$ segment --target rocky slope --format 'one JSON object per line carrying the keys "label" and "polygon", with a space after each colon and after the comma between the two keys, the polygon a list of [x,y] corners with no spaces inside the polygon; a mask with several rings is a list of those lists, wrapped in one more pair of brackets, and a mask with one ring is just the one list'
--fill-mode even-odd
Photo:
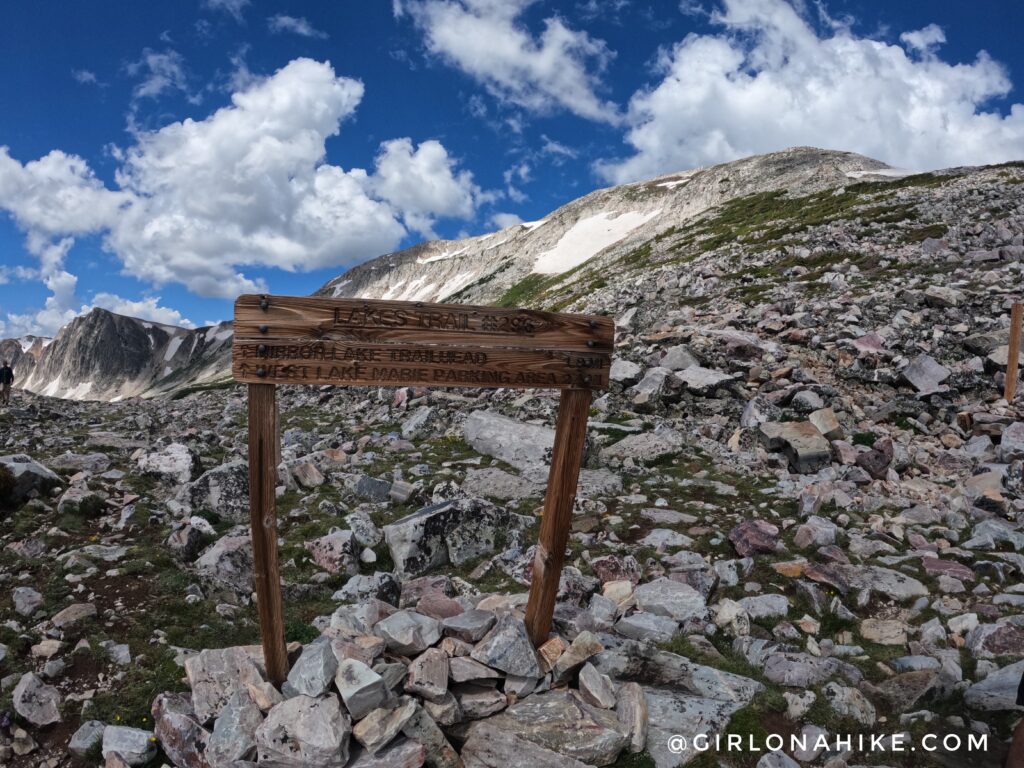
{"label": "rocky slope", "polygon": [[[1002,400],[1009,312],[1024,277],[1024,163],[884,179],[849,178],[839,187],[754,192],[708,209],[683,225],[607,250],[571,273],[522,276],[496,298],[543,307],[615,314],[618,334],[612,388],[595,401],[552,639],[538,656],[522,643],[521,620],[557,407],[556,392],[290,387],[280,389],[282,435],[278,522],[291,676],[281,691],[266,683],[258,648],[246,492],[245,396],[240,386],[196,391],[178,400],[76,402],[22,393],[0,417],[0,451],[1,461],[0,580],[0,762],[18,768],[91,764],[204,766],[623,766],[764,768],[886,766],[999,766],[1021,711],[1014,699],[1024,668],[1024,399]],[[705,752],[670,735],[738,735],[744,751]],[[786,736],[783,753],[754,752],[768,733]],[[927,734],[958,738],[935,752]]]}
{"label": "rocky slope", "polygon": [[787,151],[752,157],[730,163],[667,175],[647,181],[598,190],[557,209],[543,220],[517,225],[485,236],[455,241],[432,241],[369,261],[350,270],[323,286],[317,293],[328,296],[430,301],[454,300],[484,304],[493,303],[518,282],[530,276],[566,274],[598,254],[614,255],[628,252],[667,229],[682,226],[716,205],[751,194],[780,190],[799,195],[842,186],[852,179],[892,171],[884,164],[856,154],[797,147]]}

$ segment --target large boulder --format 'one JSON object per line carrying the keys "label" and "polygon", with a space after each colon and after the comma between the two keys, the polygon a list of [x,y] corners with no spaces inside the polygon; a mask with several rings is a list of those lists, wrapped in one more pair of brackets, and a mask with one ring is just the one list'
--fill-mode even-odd
{"label": "large boulder", "polygon": [[402,579],[418,576],[448,564],[459,565],[494,551],[499,540],[510,530],[521,530],[532,524],[532,520],[509,512],[505,509],[480,499],[456,499],[425,507],[383,528],[384,535],[395,566],[395,573]]}
{"label": "large boulder", "polygon": [[235,693],[246,694],[249,685],[260,686],[264,681],[263,673],[246,649],[239,647],[208,649],[188,658],[185,663],[185,670],[192,692],[192,702],[197,721],[204,726],[218,716]]}
{"label": "large boulder", "polygon": [[790,468],[793,472],[802,474],[813,473],[829,465],[831,461],[831,447],[829,441],[825,438],[814,424],[809,422],[768,422],[760,426],[761,438],[769,450],[785,452]]}
{"label": "large boulder", "polygon": [[124,726],[108,726],[104,731],[102,743],[102,753],[105,759],[112,755],[117,755],[126,763],[131,766],[143,766],[155,757],[157,750],[157,740],[153,732]]}
{"label": "large boulder", "polygon": [[502,712],[470,728],[469,735],[473,739],[475,729],[482,727],[489,729],[493,728],[585,764],[603,766],[613,764],[630,740],[625,726],[620,723],[614,712],[590,706],[575,691],[563,690],[532,695],[512,705]]}
{"label": "large boulder", "polygon": [[251,594],[254,565],[251,536],[245,529],[233,529],[206,549],[195,563],[196,573],[206,582],[215,587],[241,594]]}
{"label": "large boulder", "polygon": [[198,455],[187,446],[181,443],[172,443],[157,451],[144,453],[137,458],[138,467],[143,473],[176,483],[187,483],[199,474],[201,467]]}
{"label": "large boulder", "polygon": [[162,693],[154,701],[151,708],[153,718],[155,735],[165,753],[176,768],[219,768],[219,766],[211,766],[207,759],[207,751],[210,733],[198,723],[192,705],[191,698],[186,694]]}
{"label": "large boulder", "polygon": [[266,719],[255,732],[259,765],[263,768],[343,768],[348,761],[349,741],[351,726],[349,718],[342,711],[337,696],[316,698],[300,695],[277,704],[269,711]]}
{"label": "large boulder", "polygon": [[236,692],[229,699],[217,720],[208,741],[206,756],[211,768],[235,768],[239,761],[253,761],[256,756],[256,730],[263,722],[262,712],[247,692]]}
{"label": "large boulder", "polygon": [[248,464],[243,460],[236,460],[206,471],[195,480],[184,485],[179,492],[177,500],[195,512],[206,511],[236,523],[249,522],[249,512]]}
{"label": "large boulder", "polygon": [[471,413],[464,424],[464,435],[467,443],[480,453],[497,458],[521,470],[529,470],[549,463],[554,440],[554,430],[548,427],[524,423],[489,411],[478,410]]}
{"label": "large boulder", "polygon": [[24,674],[20,679],[13,692],[13,705],[16,712],[34,726],[40,727],[61,721],[60,709],[61,697],[57,689],[47,684],[35,673],[30,672]]}
{"label": "large boulder", "polygon": [[[60,484],[60,477],[54,472],[25,454],[0,456],[0,506],[7,504],[13,505],[22,502],[34,492],[41,494]],[[5,484],[3,476],[8,476],[9,480]]]}

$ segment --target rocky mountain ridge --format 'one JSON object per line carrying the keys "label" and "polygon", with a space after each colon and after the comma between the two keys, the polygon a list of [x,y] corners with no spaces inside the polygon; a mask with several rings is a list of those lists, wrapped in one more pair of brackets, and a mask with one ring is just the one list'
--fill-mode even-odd
{"label": "rocky mountain ridge", "polygon": [[224,380],[229,375],[231,328],[230,322],[191,330],[120,315],[96,307],[61,328],[54,338],[27,337],[0,341],[0,359],[10,360],[15,370],[16,387],[46,396],[77,400],[97,400],[114,401],[130,397],[156,397],[178,392],[185,388]]}

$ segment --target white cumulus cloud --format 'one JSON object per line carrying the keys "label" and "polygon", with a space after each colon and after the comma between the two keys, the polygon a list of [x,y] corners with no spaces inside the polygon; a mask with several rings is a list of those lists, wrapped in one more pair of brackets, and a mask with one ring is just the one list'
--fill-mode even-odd
{"label": "white cumulus cloud", "polygon": [[515,213],[507,212],[497,212],[491,216],[490,222],[499,229],[502,229],[523,223],[523,219]]}
{"label": "white cumulus cloud", "polygon": [[[96,177],[84,159],[55,150],[42,158],[22,164],[0,146],[0,206],[26,234],[26,246],[40,261],[39,278],[51,281],[64,270],[65,257],[76,237],[99,233],[105,248],[119,259],[125,272],[156,287],[179,282],[198,295],[231,298],[241,293],[267,290],[263,280],[246,274],[246,267],[277,268],[292,271],[347,265],[395,249],[411,229],[428,235],[440,217],[471,218],[481,203],[491,200],[438,141],[403,138],[382,142],[374,169],[345,169],[326,162],[326,140],[340,132],[341,124],[354,113],[364,94],[361,82],[336,75],[330,64],[297,58],[270,77],[258,78],[231,96],[231,103],[202,120],[185,119],[154,131],[135,133],[136,144],[115,153],[120,163],[112,189]],[[40,314],[10,318],[13,325],[47,331],[78,304],[69,299],[65,280]]]}
{"label": "white cumulus cloud", "polygon": [[949,64],[935,53],[946,37],[936,25],[902,35],[902,46],[855,35],[846,24],[832,23],[823,35],[786,0],[725,0],[710,19],[722,29],[718,34],[692,34],[660,55],[658,83],[635,94],[628,108],[626,141],[634,153],[627,158],[598,163],[598,172],[610,181],[621,182],[797,145],[808,145],[859,152],[897,166],[918,169],[999,162],[1024,156],[1024,105],[1014,104],[1007,116],[986,108],[988,101],[1009,94],[1012,85],[1004,68],[982,50],[971,63]]}
{"label": "white cumulus cloud", "polygon": [[408,15],[423,34],[427,50],[481,83],[496,98],[529,110],[544,113],[562,109],[588,119],[613,123],[619,118],[617,106],[599,97],[600,75],[614,55],[602,40],[592,38],[585,31],[572,29],[556,16],[547,18],[540,36],[535,36],[519,19],[524,10],[537,0],[411,0],[393,5],[398,17]]}
{"label": "white cumulus cloud", "polygon": [[384,142],[376,159],[377,170],[372,182],[373,191],[401,212],[407,225],[427,237],[435,237],[432,228],[437,216],[470,218],[481,200],[482,192],[472,179],[472,174],[467,171],[455,172],[453,160],[440,142],[432,140],[424,141],[416,149],[408,137]]}

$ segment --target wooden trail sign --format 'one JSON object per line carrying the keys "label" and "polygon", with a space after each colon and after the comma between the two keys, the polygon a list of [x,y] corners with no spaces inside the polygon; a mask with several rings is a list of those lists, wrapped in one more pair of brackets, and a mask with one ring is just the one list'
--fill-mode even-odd
{"label": "wooden trail sign", "polygon": [[1021,349],[1022,315],[1024,311],[1024,305],[1020,302],[1014,302],[1011,309],[1011,320],[1007,361],[1007,368],[1004,387],[1004,399],[1009,402],[1013,401],[1016,391],[1018,379],[1019,357]]}
{"label": "wooden trail sign", "polygon": [[248,384],[250,511],[259,617],[267,672],[272,681],[280,685],[288,674],[278,560],[275,489],[281,442],[275,387],[280,384],[562,389],[552,460],[526,615],[527,628],[535,646],[546,641],[550,629],[581,463],[592,390],[607,388],[615,328],[612,318],[515,309],[411,302],[256,295],[243,295],[236,300],[231,369],[236,380]]}

